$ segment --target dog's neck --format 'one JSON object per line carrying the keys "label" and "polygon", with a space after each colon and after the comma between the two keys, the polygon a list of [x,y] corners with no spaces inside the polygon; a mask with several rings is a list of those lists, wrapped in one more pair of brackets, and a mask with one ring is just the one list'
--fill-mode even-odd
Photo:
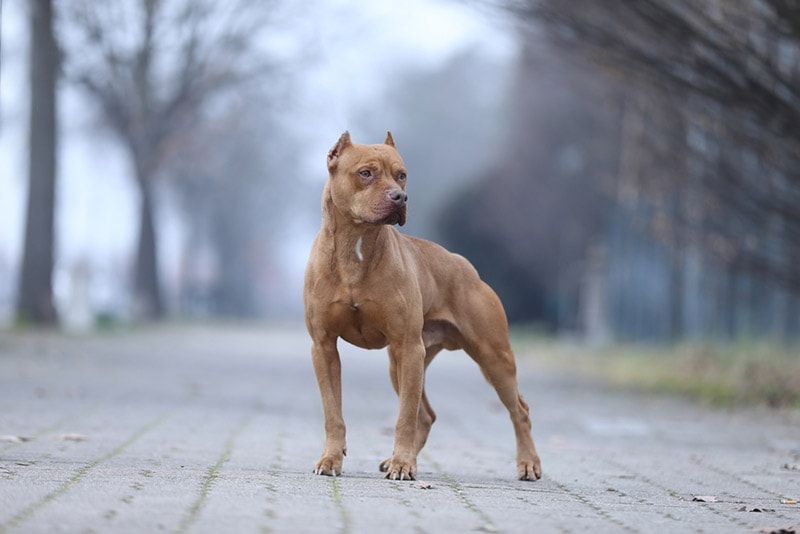
{"label": "dog's neck", "polygon": [[366,223],[356,223],[338,210],[334,204],[327,184],[323,197],[321,233],[320,237],[323,241],[327,252],[331,257],[333,264],[339,268],[355,268],[360,271],[369,268],[380,256],[380,244],[385,232],[391,231],[387,225],[378,225]]}

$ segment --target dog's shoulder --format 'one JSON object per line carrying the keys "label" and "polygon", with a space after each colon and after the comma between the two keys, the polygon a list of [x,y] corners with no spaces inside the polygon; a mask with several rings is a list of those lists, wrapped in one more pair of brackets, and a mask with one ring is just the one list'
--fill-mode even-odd
{"label": "dog's shoulder", "polygon": [[441,245],[429,240],[404,234],[397,232],[400,238],[410,247],[415,250],[420,254],[424,256],[443,256],[453,254]]}
{"label": "dog's shoulder", "polygon": [[420,258],[427,263],[436,265],[439,267],[432,270],[439,275],[443,275],[447,278],[457,278],[461,280],[479,280],[480,278],[477,271],[468,259],[461,255],[450,251],[443,246],[432,241],[404,234],[400,234],[403,239],[411,246],[416,249]]}

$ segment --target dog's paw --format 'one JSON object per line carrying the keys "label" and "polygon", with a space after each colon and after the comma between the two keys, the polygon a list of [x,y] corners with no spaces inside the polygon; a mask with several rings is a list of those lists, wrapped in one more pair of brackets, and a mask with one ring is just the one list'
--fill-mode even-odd
{"label": "dog's paw", "polygon": [[316,465],[313,472],[317,475],[334,476],[339,476],[342,472],[342,459],[336,459],[330,456],[323,456]]}
{"label": "dog's paw", "polygon": [[518,463],[518,468],[517,472],[519,480],[531,481],[535,481],[540,479],[542,475],[542,472],[540,460],[537,455],[532,458],[533,459],[520,461]]}
{"label": "dog's paw", "polygon": [[393,457],[389,457],[382,461],[379,465],[379,471],[384,473],[388,471],[392,458]]}
{"label": "dog's paw", "polygon": [[382,472],[386,472],[386,478],[392,480],[416,480],[416,463],[409,461],[403,461],[393,456],[385,460],[380,464],[379,468]]}

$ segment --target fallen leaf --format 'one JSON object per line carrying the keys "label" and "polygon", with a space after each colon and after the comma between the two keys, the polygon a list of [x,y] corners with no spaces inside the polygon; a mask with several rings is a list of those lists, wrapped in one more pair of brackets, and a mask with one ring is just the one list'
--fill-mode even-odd
{"label": "fallen leaf", "polygon": [[0,442],[19,443],[30,441],[31,438],[13,435],[0,435]]}
{"label": "fallen leaf", "polygon": [[418,481],[416,485],[418,489],[425,489],[423,490],[433,489],[433,485],[429,483],[422,481]]}
{"label": "fallen leaf", "polygon": [[758,513],[767,512],[775,512],[775,510],[773,509],[766,508],[755,506],[742,506],[742,507],[738,509],[738,511],[749,512],[754,512]]}
{"label": "fallen leaf", "polygon": [[77,433],[65,433],[63,434],[59,434],[52,436],[54,440],[67,441],[73,441],[77,442],[86,441],[90,438],[88,435]]}
{"label": "fallen leaf", "polygon": [[693,496],[692,501],[694,502],[713,503],[718,502],[717,497],[715,496]]}
{"label": "fallen leaf", "polygon": [[781,502],[781,504],[790,505],[797,505],[798,501],[795,499],[782,499]]}
{"label": "fallen leaf", "polygon": [[798,530],[797,527],[791,526],[781,527],[773,528],[769,527],[760,529],[757,531],[763,534],[798,534]]}

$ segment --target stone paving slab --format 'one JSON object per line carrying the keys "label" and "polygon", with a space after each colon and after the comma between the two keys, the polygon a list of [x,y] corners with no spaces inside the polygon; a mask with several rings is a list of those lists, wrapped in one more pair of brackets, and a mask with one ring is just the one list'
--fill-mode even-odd
{"label": "stone paving slab", "polygon": [[[322,410],[310,361],[308,337],[299,326],[179,326],[79,337],[50,334],[0,333],[0,533],[13,532],[646,532],[767,532],[800,526],[800,508],[780,501],[800,497],[800,471],[790,469],[800,463],[800,415],[759,409],[715,410],[677,399],[613,390],[541,369],[532,358],[519,358],[520,387],[531,405],[535,437],[546,476],[536,483],[515,481],[513,430],[507,415],[475,365],[463,353],[444,353],[429,369],[426,389],[439,418],[418,463],[420,481],[387,481],[376,466],[391,451],[397,403],[389,382],[387,357],[380,351],[364,352],[342,344],[344,413],[348,426],[348,453],[341,478],[319,477],[310,473],[323,445]],[[716,502],[693,502],[697,495],[716,497]]]}

